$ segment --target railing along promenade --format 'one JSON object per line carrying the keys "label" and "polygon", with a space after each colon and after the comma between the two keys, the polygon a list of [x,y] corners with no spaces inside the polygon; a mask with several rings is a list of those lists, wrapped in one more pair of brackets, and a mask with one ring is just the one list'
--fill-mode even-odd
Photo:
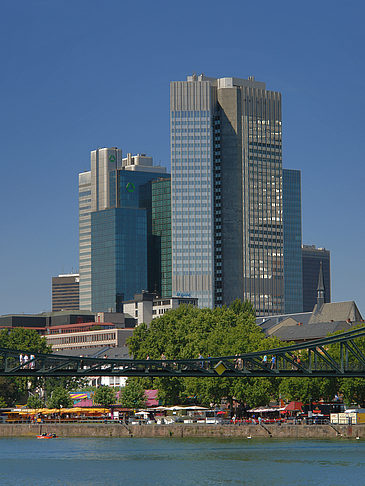
{"label": "railing along promenade", "polygon": [[[233,356],[184,359],[149,360],[100,358],[69,356],[39,353],[33,353],[31,359],[26,351],[0,348],[0,376],[38,377],[47,376],[121,376],[184,377],[365,377],[365,356],[359,343],[365,336],[365,326],[341,334],[300,344],[242,354]],[[28,360],[19,359],[26,354]]]}

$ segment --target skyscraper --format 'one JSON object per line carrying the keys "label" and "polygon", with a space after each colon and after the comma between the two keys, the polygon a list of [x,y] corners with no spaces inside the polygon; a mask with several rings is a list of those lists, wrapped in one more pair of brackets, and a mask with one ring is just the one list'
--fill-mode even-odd
{"label": "skyscraper", "polygon": [[63,274],[56,277],[52,277],[52,312],[66,310],[79,310],[79,274]]}
{"label": "skyscraper", "polygon": [[228,304],[237,298],[250,300],[261,315],[283,312],[284,290],[282,180],[281,93],[266,90],[265,84],[253,79],[224,78],[218,79],[192,75],[185,81],[172,82],[170,93],[171,114],[172,226],[172,295],[181,293],[198,297],[200,307]]}
{"label": "skyscraper", "polygon": [[283,218],[284,240],[284,311],[286,314],[295,313],[303,312],[303,286],[302,263],[302,235],[301,212],[301,174],[299,170],[283,169]]}
{"label": "skyscraper", "polygon": [[171,179],[162,178],[152,182],[152,232],[154,240],[155,254],[161,259],[155,261],[156,268],[154,273],[159,279],[156,284],[155,288],[150,290],[156,291],[161,297],[171,297],[172,293],[171,284],[171,260],[172,256],[171,251]]}
{"label": "skyscraper", "polygon": [[331,288],[330,265],[330,251],[323,248],[318,248],[314,245],[303,245],[302,248],[303,283],[303,311],[308,312],[312,311],[317,302],[318,286],[319,277],[321,264],[322,264],[322,268],[324,288],[324,303],[328,303],[331,302]]}
{"label": "skyscraper", "polygon": [[156,249],[153,245],[152,222],[152,189],[151,182],[156,179],[169,178],[165,168],[153,166],[152,158],[142,154],[135,155],[127,154],[127,157],[122,159],[122,151],[114,147],[99,149],[91,152],[91,171],[79,174],[80,260],[80,297],[82,308],[97,311],[121,311],[123,300],[131,299],[135,293],[155,287],[160,282],[155,263],[159,258],[155,253]]}
{"label": "skyscraper", "polygon": [[115,173],[116,169],[121,167],[122,150],[114,148],[103,148],[95,150],[91,152],[91,171],[84,172],[79,174],[79,263],[80,285],[80,309],[91,310],[92,306],[91,243],[91,212],[116,206],[116,188]]}

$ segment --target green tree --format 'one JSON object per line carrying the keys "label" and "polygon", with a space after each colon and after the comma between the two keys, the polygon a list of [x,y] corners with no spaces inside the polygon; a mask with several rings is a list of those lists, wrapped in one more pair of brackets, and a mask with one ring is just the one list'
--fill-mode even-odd
{"label": "green tree", "polygon": [[111,405],[115,403],[116,399],[115,391],[112,387],[104,386],[100,386],[96,391],[93,399],[94,403],[102,406],[106,408],[110,407]]}
{"label": "green tree", "polygon": [[59,387],[55,387],[51,394],[51,395],[48,400],[47,405],[49,408],[55,408],[59,409],[63,408],[67,408],[71,407],[73,403],[68,391],[63,388]]}
{"label": "green tree", "polygon": [[[169,359],[182,359],[197,358],[201,354],[205,357],[230,356],[243,353],[277,347],[282,343],[276,338],[267,339],[255,321],[254,311],[251,304],[246,302],[236,301],[231,306],[213,309],[200,309],[190,306],[181,306],[152,321],[149,327],[143,324],[137,327],[128,342],[130,352],[135,358],[144,359],[148,356],[152,359],[160,359],[162,353]],[[154,379],[153,387],[159,389],[159,397],[166,403],[180,403],[185,401],[188,396],[196,396],[201,403],[208,404],[212,402],[219,403],[223,397],[232,402],[236,389],[235,385],[236,381],[222,377],[213,379],[177,378],[162,378]],[[246,381],[246,395],[241,391],[242,396],[248,397],[248,389],[250,389],[250,400],[253,404],[269,402],[277,388],[270,380],[265,388],[262,382]]]}
{"label": "green tree", "polygon": [[356,404],[360,406],[365,406],[365,378],[345,378],[340,380],[339,381],[339,391],[343,396],[344,401],[347,405]]}
{"label": "green tree", "polygon": [[143,408],[146,403],[146,399],[145,390],[137,380],[133,378],[129,378],[126,385],[122,390],[120,400],[122,405],[127,408]]}
{"label": "green tree", "polygon": [[27,404],[28,408],[36,409],[39,408],[43,408],[45,404],[44,405],[44,401],[39,395],[35,394],[30,396],[29,395]]}
{"label": "green tree", "polygon": [[280,383],[279,387],[279,391],[283,399],[290,401],[293,400],[298,400],[308,404],[311,401],[317,401],[321,399],[328,400],[332,400],[337,391],[337,380],[330,378],[283,378]]}
{"label": "green tree", "polygon": [[[45,338],[40,336],[34,329],[28,328],[14,328],[10,329],[4,329],[0,331],[0,347],[5,348],[18,350],[29,355],[38,352],[44,353],[51,352],[51,348],[47,344]],[[0,388],[2,397],[8,406],[12,406],[17,402],[25,403],[27,399],[29,391],[33,392],[42,385],[42,378],[16,378],[0,378]],[[20,362],[14,357],[13,364],[15,365]]]}

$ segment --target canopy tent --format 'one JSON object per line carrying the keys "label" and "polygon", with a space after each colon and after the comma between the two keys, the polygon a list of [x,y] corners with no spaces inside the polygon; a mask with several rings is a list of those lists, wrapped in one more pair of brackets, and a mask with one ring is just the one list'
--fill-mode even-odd
{"label": "canopy tent", "polygon": [[302,411],[303,403],[298,401],[291,401],[289,404],[284,407],[284,411]]}

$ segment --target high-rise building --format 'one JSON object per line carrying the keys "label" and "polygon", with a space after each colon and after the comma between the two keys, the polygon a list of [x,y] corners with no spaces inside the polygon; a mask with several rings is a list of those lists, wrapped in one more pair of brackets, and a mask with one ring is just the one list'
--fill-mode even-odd
{"label": "high-rise building", "polygon": [[317,303],[318,285],[321,266],[322,267],[324,290],[324,303],[331,303],[331,288],[330,265],[330,251],[323,248],[318,248],[314,245],[302,245],[302,252],[303,284],[303,312],[309,312],[313,311],[314,307]]}
{"label": "high-rise building", "polygon": [[169,178],[165,168],[153,166],[152,158],[140,153],[133,157],[130,153],[122,160],[122,151],[116,147],[99,149],[91,152],[91,171],[79,175],[80,248],[80,297],[83,307],[98,312],[105,311],[118,312],[122,311],[122,301],[133,298],[134,293],[149,289],[153,289],[160,283],[160,277],[154,272],[156,259],[152,230],[152,189],[151,182],[156,179]]}
{"label": "high-rise building", "polygon": [[301,212],[301,174],[299,170],[283,169],[283,218],[284,240],[284,311],[286,314],[293,313],[298,313],[303,311],[303,286],[302,263],[302,235]]}
{"label": "high-rise building", "polygon": [[52,277],[52,311],[73,310],[79,310],[79,274],[63,274],[56,277]]}
{"label": "high-rise building", "polygon": [[226,78],[218,79],[192,75],[185,81],[172,82],[170,94],[171,114],[172,226],[172,295],[185,294],[198,298],[200,307],[228,304],[237,298],[250,300],[261,315],[283,312],[284,305],[283,220],[282,195],[282,146],[281,93],[266,90],[265,83],[255,81],[252,76],[248,79]]}
{"label": "high-rise building", "polygon": [[157,257],[155,261],[155,269],[154,273],[159,279],[153,291],[162,297],[169,297],[172,295],[171,280],[171,192],[171,179],[161,179],[152,181],[152,233],[154,240],[155,254]]}
{"label": "high-rise building", "polygon": [[79,174],[79,277],[80,281],[79,288],[79,305],[81,310],[91,310],[91,172],[87,171]]}

